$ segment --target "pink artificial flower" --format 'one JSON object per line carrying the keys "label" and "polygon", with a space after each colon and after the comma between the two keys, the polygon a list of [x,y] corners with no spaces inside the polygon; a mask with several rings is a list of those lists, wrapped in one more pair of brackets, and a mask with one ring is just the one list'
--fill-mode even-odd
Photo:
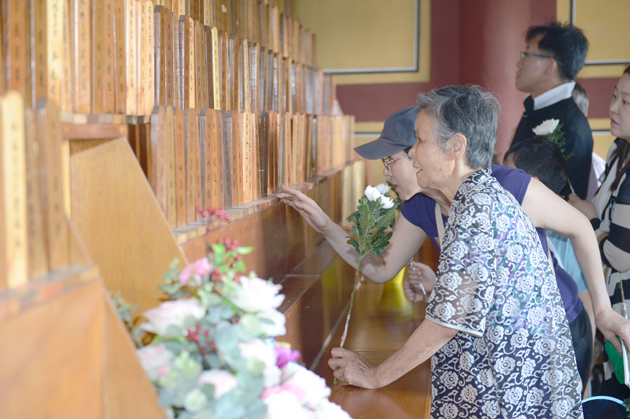
{"label": "pink artificial flower", "polygon": [[301,404],[306,404],[307,400],[307,395],[306,390],[299,385],[292,381],[288,381],[282,385],[282,390],[289,392],[297,398]]}
{"label": "pink artificial flower", "polygon": [[209,275],[213,268],[213,266],[210,262],[206,256],[186,266],[180,273],[178,277],[182,285],[187,285],[192,275],[193,276],[197,285],[201,285],[202,281],[202,276]]}
{"label": "pink artificial flower", "polygon": [[265,399],[271,396],[279,393],[283,391],[283,388],[279,386],[272,386],[274,387],[266,388],[264,389],[261,395],[261,399]]}
{"label": "pink artificial flower", "polygon": [[276,364],[279,368],[283,368],[290,362],[295,361],[300,358],[300,352],[297,350],[293,351],[290,346],[284,345],[276,345],[275,347],[276,355],[277,359]]}

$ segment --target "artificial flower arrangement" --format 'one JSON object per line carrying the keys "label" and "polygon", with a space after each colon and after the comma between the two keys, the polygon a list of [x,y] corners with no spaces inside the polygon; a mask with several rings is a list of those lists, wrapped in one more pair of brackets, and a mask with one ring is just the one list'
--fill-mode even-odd
{"label": "artificial flower arrangement", "polygon": [[[242,256],[250,252],[251,248],[238,247],[237,241],[226,240],[209,246],[208,256],[189,264],[180,271],[174,261],[164,276],[164,282],[159,288],[166,293],[166,301],[143,314],[147,321],[135,329],[129,325],[131,317],[128,312],[121,316],[131,330],[137,345],[143,345],[137,334],[144,332],[148,334],[148,344],[139,348],[137,354],[144,369],[157,390],[160,405],[164,408],[169,418],[192,419],[255,419],[262,418],[347,419],[351,417],[337,405],[327,400],[331,393],[324,379],[297,363],[299,352],[291,350],[290,345],[276,341],[273,337],[286,334],[285,316],[277,310],[285,297],[279,293],[281,286],[257,277],[252,273],[244,276],[245,267]],[[117,296],[114,302],[120,311],[126,312],[131,307]]]}
{"label": "artificial flower arrangement", "polygon": [[396,219],[396,208],[395,201],[387,195],[390,190],[389,185],[380,184],[375,187],[368,185],[358,203],[357,210],[346,219],[354,224],[351,230],[354,236],[349,236],[347,243],[353,246],[358,256],[358,264],[355,277],[354,287],[351,296],[350,306],[347,315],[343,334],[341,340],[340,347],[344,346],[347,335],[352,310],[363,258],[370,253],[377,257],[383,255],[392,235],[391,231]]}

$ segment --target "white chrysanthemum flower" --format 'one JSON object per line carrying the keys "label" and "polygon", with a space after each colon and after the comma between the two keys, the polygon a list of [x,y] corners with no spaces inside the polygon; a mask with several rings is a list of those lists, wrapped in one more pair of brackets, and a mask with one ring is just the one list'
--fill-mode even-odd
{"label": "white chrysanthemum flower", "polygon": [[369,201],[375,201],[381,197],[382,196],[378,189],[369,185],[366,188],[364,193],[366,197],[367,197]]}
{"label": "white chrysanthemum flower", "polygon": [[331,392],[324,379],[311,371],[295,363],[289,363],[285,369],[285,373],[290,377],[287,381],[305,390],[306,396],[305,404],[311,408],[315,408],[321,401],[326,399],[330,396]]}
{"label": "white chrysanthemum flower", "polygon": [[559,119],[547,119],[533,129],[533,132],[538,136],[543,136],[551,134],[555,130],[559,123]]}
{"label": "white chrysanthemum flower", "polygon": [[266,388],[275,386],[279,384],[281,377],[281,370],[276,366],[277,358],[275,348],[272,346],[259,339],[255,339],[250,342],[238,344],[242,356],[249,361],[250,365],[255,365],[255,361],[259,361],[263,364],[262,373],[263,373],[264,385]]}
{"label": "white chrysanthemum flower", "polygon": [[286,319],[284,314],[275,309],[271,309],[269,310],[258,314],[258,319],[265,319],[271,321],[271,323],[264,322],[260,322],[260,330],[264,335],[269,336],[281,336],[286,334],[286,326],[285,328]]}
{"label": "white chrysanthemum flower", "polygon": [[384,209],[389,209],[393,207],[394,205],[394,203],[392,199],[386,196],[381,196],[380,199],[381,204]]}
{"label": "white chrysanthemum flower", "polygon": [[382,183],[377,185],[376,188],[380,194],[384,195],[389,192],[390,188],[390,186]]}
{"label": "white chrysanthemum flower", "polygon": [[259,278],[249,278],[245,276],[240,276],[240,285],[236,286],[237,291],[235,297],[232,301],[235,305],[244,310],[250,312],[262,312],[278,308],[286,296],[278,293],[283,286],[277,285]]}
{"label": "white chrysanthemum flower", "polygon": [[149,321],[140,325],[140,329],[163,336],[171,337],[167,331],[168,327],[172,325],[181,329],[185,321],[189,316],[199,320],[206,314],[205,310],[196,298],[190,298],[171,301],[166,301],[156,308],[145,311],[143,315]]}

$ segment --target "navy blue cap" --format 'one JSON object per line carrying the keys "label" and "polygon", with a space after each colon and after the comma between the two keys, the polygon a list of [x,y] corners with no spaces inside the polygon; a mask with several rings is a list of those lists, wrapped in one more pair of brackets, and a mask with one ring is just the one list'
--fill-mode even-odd
{"label": "navy blue cap", "polygon": [[414,130],[416,118],[420,111],[419,106],[412,106],[397,111],[393,114],[385,121],[383,130],[379,138],[363,145],[353,148],[364,159],[375,160],[385,158],[414,145],[416,141]]}

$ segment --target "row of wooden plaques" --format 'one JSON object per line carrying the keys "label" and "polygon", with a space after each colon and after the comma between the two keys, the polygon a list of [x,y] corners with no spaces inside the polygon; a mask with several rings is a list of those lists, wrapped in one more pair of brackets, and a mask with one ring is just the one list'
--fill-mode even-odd
{"label": "row of wooden plaques", "polygon": [[281,6],[255,0],[187,0],[159,1],[157,7],[152,0],[3,0],[0,5],[2,41],[0,56],[0,90],[16,90],[23,95],[27,107],[32,107],[42,98],[55,99],[62,111],[81,113],[114,113],[132,115],[149,115],[155,105],[255,111],[298,112],[322,114],[330,113],[334,99],[334,81],[316,68],[314,35],[300,25],[297,19],[281,12]]}
{"label": "row of wooden plaques", "polygon": [[341,167],[352,159],[352,144],[354,121],[353,116],[330,116],[265,112],[259,113],[190,108],[185,110],[175,107],[161,106],[154,108],[149,123],[129,125],[130,140],[171,227],[182,227],[202,218],[199,209],[236,207],[275,193],[281,184],[294,185]]}

